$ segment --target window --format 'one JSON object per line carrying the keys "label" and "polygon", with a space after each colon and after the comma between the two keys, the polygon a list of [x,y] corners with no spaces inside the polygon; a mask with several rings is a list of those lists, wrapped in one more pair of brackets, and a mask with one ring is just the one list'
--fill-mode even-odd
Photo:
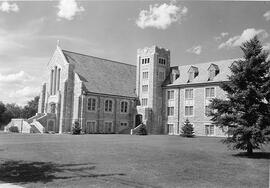
{"label": "window", "polygon": [[142,59],[142,64],[149,64],[150,60],[150,58],[146,58]]}
{"label": "window", "polygon": [[94,98],[88,98],[87,107],[88,111],[95,111],[96,109],[96,99]]}
{"label": "window", "polygon": [[148,99],[146,98],[142,98],[142,106],[147,106]]}
{"label": "window", "polygon": [[215,96],[215,88],[213,87],[209,88],[206,88],[205,91],[205,97],[208,98],[214,98]]}
{"label": "window", "polygon": [[172,124],[168,124],[168,134],[170,135],[174,134],[174,125]]}
{"label": "window", "polygon": [[122,101],[121,104],[121,110],[120,108],[121,113],[127,113],[128,111],[128,102],[126,101]]}
{"label": "window", "polygon": [[142,75],[143,80],[144,79],[148,79],[148,72],[143,72]]}
{"label": "window", "polygon": [[173,100],[174,98],[174,90],[171,90],[167,92],[168,101],[169,100]]}
{"label": "window", "polygon": [[112,106],[113,103],[112,100],[106,100],[105,103],[105,112],[112,112],[113,107]]}
{"label": "window", "polygon": [[166,64],[166,60],[163,58],[159,58],[159,62],[158,60],[159,64],[165,65]]}
{"label": "window", "polygon": [[111,122],[105,122],[105,131],[103,132],[108,133],[113,133],[113,123]]}
{"label": "window", "polygon": [[214,125],[205,125],[205,134],[206,136],[210,136],[214,135]]}
{"label": "window", "polygon": [[128,123],[126,122],[121,122],[120,125],[124,127],[127,127],[128,125]]}
{"label": "window", "polygon": [[142,85],[142,92],[148,92],[148,85]]}
{"label": "window", "polygon": [[174,107],[167,107],[167,115],[169,116],[173,116],[174,114]]}
{"label": "window", "polygon": [[210,116],[210,115],[212,111],[209,107],[210,106],[205,106],[205,116]]}
{"label": "window", "polygon": [[193,106],[185,106],[185,116],[193,116]]}
{"label": "window", "polygon": [[186,89],[185,92],[185,99],[193,99],[193,89]]}
{"label": "window", "polygon": [[159,74],[159,80],[162,81],[165,79],[165,72],[159,72],[158,76]]}

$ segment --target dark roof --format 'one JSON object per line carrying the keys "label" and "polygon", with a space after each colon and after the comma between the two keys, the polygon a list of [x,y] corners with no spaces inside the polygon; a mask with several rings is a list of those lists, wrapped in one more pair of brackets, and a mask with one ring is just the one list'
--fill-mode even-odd
{"label": "dark roof", "polygon": [[104,94],[113,95],[132,97],[136,97],[135,91],[136,85],[136,66],[96,57],[81,54],[64,50],[62,51],[67,61],[75,66],[74,72],[78,74],[81,81],[83,81],[84,89],[89,92]]}
{"label": "dark roof", "polygon": [[[165,85],[168,86],[189,85],[196,84],[204,83],[217,82],[228,81],[228,76],[231,75],[230,67],[234,61],[236,61],[240,59],[241,58],[237,59],[234,59],[224,60],[213,62],[202,63],[191,65],[186,65],[180,66],[178,67],[180,74],[179,78],[177,79],[171,84]],[[208,81],[208,68],[213,64],[217,66],[218,66],[219,70],[220,70],[218,74],[210,81]],[[194,78],[191,82],[188,83],[189,76],[188,73],[189,69],[194,66],[198,68],[198,76]]]}

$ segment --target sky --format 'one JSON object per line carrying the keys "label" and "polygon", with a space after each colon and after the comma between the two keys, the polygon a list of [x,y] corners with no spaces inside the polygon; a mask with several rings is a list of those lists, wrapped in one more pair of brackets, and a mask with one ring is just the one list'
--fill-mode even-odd
{"label": "sky", "polygon": [[270,2],[234,2],[194,1],[190,2],[186,1],[95,1],[60,0],[58,1],[0,1],[0,101],[7,103],[16,103],[20,105],[24,105],[35,96],[39,94],[42,83],[48,79],[46,67],[56,47],[58,39],[61,48],[68,50],[136,65],[136,55],[137,49],[155,45],[171,50],[171,66],[207,62],[242,57],[242,53],[239,47],[243,42],[250,39],[257,34],[265,50],[270,50]]}

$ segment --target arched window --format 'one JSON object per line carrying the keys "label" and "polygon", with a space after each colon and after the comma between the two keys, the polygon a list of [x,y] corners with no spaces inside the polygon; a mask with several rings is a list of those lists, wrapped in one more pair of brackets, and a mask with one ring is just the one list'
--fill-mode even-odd
{"label": "arched window", "polygon": [[96,111],[96,98],[91,98],[93,97],[89,98],[88,97],[87,106],[88,111]]}
{"label": "arched window", "polygon": [[121,106],[120,111],[122,113],[127,113],[128,111],[128,102],[126,101],[121,101],[121,103],[120,108]]}
{"label": "arched window", "polygon": [[105,112],[112,112],[113,110],[113,101],[109,99],[105,101],[105,109],[104,107]]}

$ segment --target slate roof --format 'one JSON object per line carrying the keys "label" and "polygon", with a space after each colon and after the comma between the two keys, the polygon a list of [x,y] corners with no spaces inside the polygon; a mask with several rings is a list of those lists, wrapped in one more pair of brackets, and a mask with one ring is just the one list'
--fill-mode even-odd
{"label": "slate roof", "polygon": [[85,89],[89,92],[121,96],[132,97],[136,97],[135,91],[136,85],[136,66],[109,60],[91,56],[81,54],[64,50],[62,51],[68,62],[75,65],[74,72],[78,74],[80,78],[83,83]]}
{"label": "slate roof", "polygon": [[[214,62],[200,63],[191,65],[187,65],[179,66],[178,67],[180,74],[179,78],[174,81],[173,83],[165,85],[168,86],[175,86],[188,85],[205,83],[218,82],[223,81],[227,81],[228,79],[228,77],[231,73],[230,68],[229,68],[235,60],[236,61],[240,59],[231,59],[227,60],[223,60]],[[208,69],[212,63],[218,66],[219,70],[219,74],[218,74],[214,77],[212,81],[208,81]],[[189,76],[188,71],[192,66],[197,67],[198,69],[199,74],[191,81],[193,82],[188,83]]]}

